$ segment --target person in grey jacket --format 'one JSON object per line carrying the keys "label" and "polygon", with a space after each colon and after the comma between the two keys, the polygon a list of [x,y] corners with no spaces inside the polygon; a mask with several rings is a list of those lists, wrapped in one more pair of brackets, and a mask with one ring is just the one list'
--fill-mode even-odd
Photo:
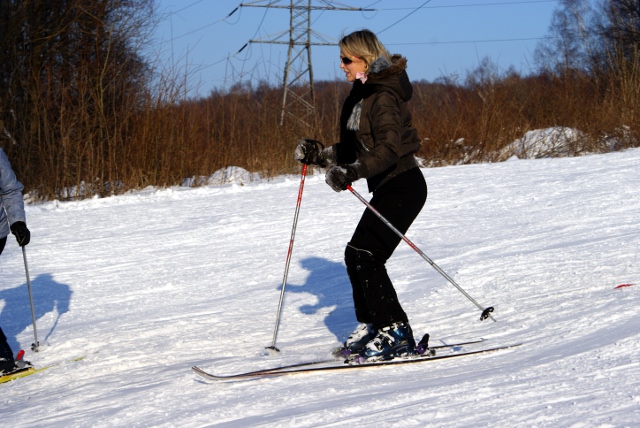
{"label": "person in grey jacket", "polygon": [[[354,84],[344,104],[340,119],[340,142],[326,148],[318,141],[307,139],[299,142],[294,154],[298,161],[327,168],[326,181],[337,193],[358,179],[365,178],[372,196],[370,204],[404,234],[420,212],[427,198],[427,186],[414,154],[419,150],[421,142],[406,103],[411,99],[413,90],[406,71],[407,59],[399,55],[391,55],[371,30],[359,30],[344,37],[339,42],[341,63],[346,79]],[[344,343],[343,353],[357,354],[366,361],[385,360],[415,352],[415,342],[411,328],[386,269],[386,263],[402,239],[369,210],[365,210],[345,251],[345,263],[352,288],[356,319],[361,323]]]}
{"label": "person in grey jacket", "polygon": [[[0,255],[3,252],[10,230],[16,238],[19,246],[26,246],[30,241],[30,232],[26,225],[26,219],[24,206],[24,202],[22,194],[23,186],[17,179],[12,169],[9,160],[4,152],[0,147]],[[0,374],[13,372],[16,368],[12,351],[7,342],[5,334],[0,327]]]}

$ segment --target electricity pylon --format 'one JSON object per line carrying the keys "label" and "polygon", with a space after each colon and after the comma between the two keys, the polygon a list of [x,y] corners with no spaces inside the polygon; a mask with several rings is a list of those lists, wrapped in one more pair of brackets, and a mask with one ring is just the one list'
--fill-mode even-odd
{"label": "electricity pylon", "polygon": [[[274,36],[268,40],[262,39],[250,40],[249,43],[287,44],[288,48],[287,60],[284,68],[283,89],[280,124],[284,123],[285,116],[293,118],[300,123],[312,127],[312,120],[314,119],[315,101],[311,52],[311,46],[336,46],[337,44],[329,41],[322,35],[311,29],[311,11],[371,11],[375,9],[360,8],[345,6],[335,6],[333,1],[321,0],[322,6],[312,5],[312,0],[290,0],[289,6],[279,5],[280,1],[266,1],[243,2],[240,7],[259,7],[289,9],[290,13],[290,26],[288,31]],[[288,40],[282,39],[288,35]]]}

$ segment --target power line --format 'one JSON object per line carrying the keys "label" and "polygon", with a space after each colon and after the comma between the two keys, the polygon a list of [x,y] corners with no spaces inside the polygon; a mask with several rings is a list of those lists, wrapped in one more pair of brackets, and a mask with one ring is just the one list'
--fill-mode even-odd
{"label": "power line", "polygon": [[412,10],[408,14],[403,17],[392,24],[377,32],[379,34],[395,26],[407,18],[411,15],[419,10],[424,9],[446,8],[463,7],[481,6],[512,5],[524,4],[557,2],[559,0],[532,0],[520,1],[509,3],[493,3],[471,4],[445,5],[425,6],[432,1],[428,0],[416,8],[391,8],[379,9],[380,11],[399,10]]}
{"label": "power line", "polygon": [[[506,3],[502,2],[502,3],[493,2],[489,3],[463,4],[444,5],[426,6],[421,6],[417,8],[425,9],[450,8],[467,7],[495,6],[507,6],[525,4],[548,3],[555,3],[561,0],[524,0],[522,1],[518,1]],[[403,7],[405,8],[390,8],[376,9],[379,11],[406,10],[410,10],[415,8]]]}
{"label": "power line", "polygon": [[383,29],[379,31],[378,30],[378,34],[382,33],[388,29],[393,27],[408,17],[422,8],[432,0],[428,0],[425,2],[420,6],[414,9],[409,13],[397,21]]}
{"label": "power line", "polygon": [[[224,21],[236,12],[239,8],[240,7],[237,7],[226,16],[225,17],[211,23],[193,30],[175,37],[169,41],[173,41],[186,36],[192,34],[219,23]],[[204,0],[201,0],[197,2],[180,10],[181,11],[202,1]]]}
{"label": "power line", "polygon": [[[546,40],[556,39],[556,36],[546,36],[544,37],[522,38],[496,39],[470,40],[437,41],[423,42],[388,43],[384,44],[387,46],[396,46],[419,45],[436,45],[459,44],[495,43],[501,43],[527,41]],[[205,65],[199,68],[199,70],[209,68],[222,62],[228,60],[228,56],[218,61],[210,64]],[[236,57],[237,53],[232,56]]]}
{"label": "power line", "polygon": [[177,14],[178,13],[182,11],[190,8],[195,5],[200,3],[205,0],[198,0],[176,11],[169,13],[169,15]]}
{"label": "power line", "polygon": [[476,40],[445,41],[421,42],[392,43],[388,43],[387,45],[427,45],[450,44],[466,44],[485,43],[508,42],[528,41],[539,40],[543,40],[554,39],[558,37],[552,36],[545,36],[547,37],[527,38],[496,39]]}

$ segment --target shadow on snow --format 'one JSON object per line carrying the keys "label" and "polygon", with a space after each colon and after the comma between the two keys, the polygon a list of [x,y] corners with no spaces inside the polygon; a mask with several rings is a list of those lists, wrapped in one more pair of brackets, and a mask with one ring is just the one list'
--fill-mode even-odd
{"label": "shadow on snow", "polygon": [[[56,311],[58,315],[44,338],[40,335],[44,332],[37,322],[38,332],[38,339],[41,344],[45,343],[56,327],[61,316],[69,310],[72,291],[68,285],[56,282],[50,274],[42,274],[31,280],[31,284],[36,321],[48,313]],[[21,348],[16,336],[26,329],[33,330],[33,325],[27,284],[25,283],[20,286],[0,291],[0,297],[5,303],[0,315],[0,324],[7,338],[8,343],[15,355]]]}
{"label": "shadow on snow", "polygon": [[353,304],[351,287],[343,264],[334,262],[318,257],[310,257],[302,260],[300,264],[309,274],[305,283],[300,285],[292,284],[287,284],[285,292],[302,293],[309,293],[317,297],[317,303],[313,305],[302,305],[299,310],[304,314],[311,315],[324,312],[329,312],[323,321],[328,329],[341,343],[351,331],[356,323]]}

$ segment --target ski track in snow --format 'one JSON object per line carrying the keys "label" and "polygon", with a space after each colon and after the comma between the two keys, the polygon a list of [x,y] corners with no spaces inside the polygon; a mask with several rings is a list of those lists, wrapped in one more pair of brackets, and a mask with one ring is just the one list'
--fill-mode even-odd
{"label": "ski track in snow", "polygon": [[[478,322],[480,311],[403,242],[387,265],[417,336],[429,331],[433,344],[461,339],[488,338],[487,346],[524,342],[521,347],[484,355],[394,367],[228,382],[205,382],[189,370],[193,364],[220,375],[324,358],[356,325],[342,255],[364,205],[348,192],[333,193],[319,172],[306,178],[277,341],[280,353],[274,356],[263,349],[271,343],[300,179],[293,175],[261,183],[195,188],[150,189],[110,198],[27,206],[27,217],[33,240],[26,248],[35,303],[41,352],[29,352],[33,334],[22,255],[11,235],[0,261],[0,322],[15,352],[21,346],[35,366],[62,363],[42,373],[1,385],[0,416],[3,426],[83,427],[88,426],[274,427],[347,426],[459,427],[478,426],[541,427],[634,427],[640,422],[640,149],[610,154],[423,169],[429,188],[428,203],[406,236],[483,306],[495,306],[495,321]],[[353,187],[369,200],[363,179]],[[623,282],[637,285],[614,290]]]}

